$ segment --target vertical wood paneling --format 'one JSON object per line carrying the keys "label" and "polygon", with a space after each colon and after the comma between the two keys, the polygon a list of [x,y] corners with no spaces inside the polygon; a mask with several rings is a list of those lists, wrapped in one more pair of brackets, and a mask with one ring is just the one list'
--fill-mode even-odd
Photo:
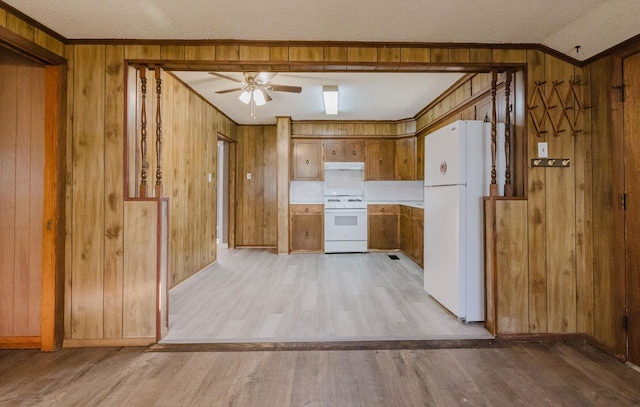
{"label": "vertical wood paneling", "polygon": [[[212,46],[185,46],[184,55],[185,53],[185,60],[211,60],[216,59],[216,47]],[[222,54],[217,58],[220,59]]]}
{"label": "vertical wood paneling", "polygon": [[185,60],[185,46],[177,45],[163,45],[160,50],[161,58],[164,60]]}
{"label": "vertical wood paneling", "polygon": [[[575,190],[575,166],[561,169],[553,168],[545,169],[546,175],[546,216],[545,220],[547,233],[546,238],[547,268],[548,331],[553,333],[576,332],[576,269],[575,246],[576,215]],[[565,120],[558,130],[566,130],[557,136],[548,136],[549,152],[554,157],[571,159],[572,163],[575,159],[574,148],[574,139]],[[547,56],[545,60],[545,72],[548,80],[563,81],[566,85],[574,76],[573,67],[553,57]],[[561,109],[557,108],[553,113],[553,117],[560,117]],[[560,105],[560,101],[554,99],[554,104]]]}
{"label": "vertical wood paneling", "polygon": [[161,46],[157,45],[125,45],[125,59],[148,59],[155,60],[160,59],[161,53]]}
{"label": "vertical wood paneling", "polygon": [[123,206],[124,200],[123,169],[124,117],[124,46],[107,46],[105,57],[106,74],[105,83],[105,105],[104,151],[105,159],[104,188],[104,225],[105,231],[104,254],[105,258],[104,279],[104,338],[118,338],[122,336],[122,314],[123,254],[124,250],[123,237]]}
{"label": "vertical wood paneling", "polygon": [[[625,307],[624,290],[624,215],[619,206],[619,195],[623,189],[617,183],[617,179],[622,170],[620,159],[623,155],[622,143],[618,138],[619,125],[622,121],[622,108],[618,92],[612,87],[622,82],[620,61],[613,58],[605,58],[590,65],[591,131],[591,149],[593,156],[593,213],[598,215],[593,217],[593,233],[597,238],[593,247],[594,271],[594,336],[620,354],[626,353],[625,335],[620,322]],[[618,256],[622,250],[622,259]]]}
{"label": "vertical wood paneling", "polygon": [[287,254],[289,250],[289,183],[290,177],[289,170],[291,134],[291,117],[277,117],[277,133],[276,138],[277,150],[276,154],[277,158],[277,165],[276,172],[277,181],[276,185],[277,193],[277,212],[278,216],[277,231],[278,236],[277,241],[277,250],[278,254]]}
{"label": "vertical wood paneling", "polygon": [[10,13],[7,13],[7,17],[6,20],[8,29],[25,38],[33,42],[35,38],[35,30],[33,26],[25,21]]}
{"label": "vertical wood paneling", "polygon": [[[537,143],[546,139],[536,137],[534,125],[528,119],[528,148],[529,156],[527,160],[528,176],[528,211],[529,225],[528,229],[529,253],[529,303],[530,313],[529,330],[533,333],[542,333],[547,332],[547,262],[546,241],[545,172],[544,168],[529,168],[529,159],[537,156]],[[535,88],[535,81],[545,81],[545,55],[538,51],[527,51],[528,63],[527,88],[531,93]]]}
{"label": "vertical wood paneling", "polygon": [[71,336],[75,338],[103,338],[104,306],[104,170],[104,150],[105,46],[95,45],[75,46],[74,65],[73,148],[73,191],[72,258],[73,267],[71,279],[73,300],[71,306],[72,329]]}
{"label": "vertical wood paneling", "polygon": [[[580,112],[579,102],[571,101],[575,106],[572,118],[577,119],[583,131],[575,136],[575,163],[576,185],[576,271],[577,293],[577,313],[576,328],[578,332],[583,332],[590,335],[594,335],[594,305],[593,244],[592,221],[593,217],[592,206],[593,176],[592,171],[591,134],[591,109]],[[582,103],[588,106],[592,105],[588,87],[590,83],[589,69],[576,69],[576,79],[578,83],[579,96]]]}
{"label": "vertical wood paneling", "polygon": [[[236,245],[243,246],[277,246],[277,226],[276,161],[277,147],[275,126],[238,126],[238,177],[237,193],[238,201],[236,220]],[[247,174],[251,174],[251,179],[247,179]]]}

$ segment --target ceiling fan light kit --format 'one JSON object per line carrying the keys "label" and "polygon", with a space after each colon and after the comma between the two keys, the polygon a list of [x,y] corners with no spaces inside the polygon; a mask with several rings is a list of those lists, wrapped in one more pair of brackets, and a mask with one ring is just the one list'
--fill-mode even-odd
{"label": "ceiling fan light kit", "polygon": [[323,86],[323,95],[325,111],[326,115],[338,115],[338,86]]}
{"label": "ceiling fan light kit", "polygon": [[235,82],[241,82],[242,88],[235,88],[218,91],[215,93],[222,94],[237,91],[242,91],[239,97],[240,101],[251,106],[251,117],[255,119],[255,107],[263,105],[272,100],[267,90],[274,91],[296,93],[300,93],[302,89],[300,86],[272,85],[267,83],[278,74],[274,72],[243,72],[244,80],[239,80],[227,75],[215,72],[208,72],[212,75]]}

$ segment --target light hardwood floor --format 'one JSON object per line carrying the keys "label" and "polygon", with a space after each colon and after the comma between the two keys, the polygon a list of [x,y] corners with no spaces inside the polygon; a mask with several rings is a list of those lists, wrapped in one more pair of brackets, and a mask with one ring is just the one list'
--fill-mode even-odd
{"label": "light hardwood floor", "polygon": [[513,344],[498,348],[372,351],[202,352],[150,352],[144,348],[88,348],[66,349],[53,353],[41,353],[37,351],[0,351],[0,406],[234,406],[238,407],[337,406],[395,407],[400,406],[626,406],[640,405],[640,374],[591,346],[583,344]]}
{"label": "light hardwood floor", "polygon": [[276,256],[271,250],[251,249],[235,249],[225,254],[214,264],[172,290],[170,296],[169,334],[160,343],[168,343],[304,341],[368,340],[449,339],[478,339],[493,338],[480,323],[468,324],[459,322],[428,295],[423,288],[422,269],[402,254],[396,253],[401,260],[392,260],[384,253],[352,254],[295,254],[287,256]]}

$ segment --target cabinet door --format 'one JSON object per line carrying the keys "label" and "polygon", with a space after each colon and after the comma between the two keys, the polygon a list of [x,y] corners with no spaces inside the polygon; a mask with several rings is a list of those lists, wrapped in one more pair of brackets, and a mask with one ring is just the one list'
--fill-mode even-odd
{"label": "cabinet door", "polygon": [[344,143],[339,140],[325,140],[324,143],[324,162],[338,162],[345,161],[344,156]]}
{"label": "cabinet door", "polygon": [[397,141],[396,148],[396,178],[400,180],[416,180],[416,166],[415,162],[416,154],[416,140],[414,136],[413,138],[402,139]]}
{"label": "cabinet door", "polygon": [[423,267],[424,247],[423,248],[424,234],[424,222],[422,218],[418,218],[414,217],[412,221],[412,232],[413,236],[412,249],[412,257],[417,264]]}
{"label": "cabinet door", "polygon": [[344,141],[344,161],[361,162],[365,162],[365,149],[363,141]]}
{"label": "cabinet door", "polygon": [[323,180],[322,150],[322,142],[319,140],[293,140],[293,159],[292,180]]}
{"label": "cabinet door", "polygon": [[365,146],[365,179],[370,180],[395,180],[395,140],[380,140],[378,141],[368,141]]}
{"label": "cabinet door", "polygon": [[296,209],[292,207],[291,214],[291,231],[290,248],[292,252],[300,251],[313,252],[322,252],[323,248],[323,213],[319,210],[313,207],[309,208],[303,208],[303,205],[296,205]]}
{"label": "cabinet door", "polygon": [[369,216],[369,240],[368,244],[370,249],[390,250],[398,248],[398,218],[397,214],[374,214]]}
{"label": "cabinet door", "polygon": [[414,245],[413,240],[414,240],[412,228],[413,226],[413,220],[411,216],[401,211],[400,217],[399,236],[399,247],[401,251],[402,251],[410,257],[413,257],[413,247]]}

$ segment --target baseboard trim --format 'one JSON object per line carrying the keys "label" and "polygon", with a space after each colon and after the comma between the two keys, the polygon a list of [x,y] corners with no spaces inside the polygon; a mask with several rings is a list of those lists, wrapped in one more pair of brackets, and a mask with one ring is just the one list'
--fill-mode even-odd
{"label": "baseboard trim", "polygon": [[240,352],[263,351],[338,351],[361,350],[403,350],[436,349],[485,348],[496,348],[506,346],[503,342],[493,339],[464,339],[460,340],[445,339],[441,340],[387,340],[365,341],[330,341],[308,342],[254,342],[232,343],[203,343],[181,344],[156,344],[149,347],[149,351],[154,352]]}
{"label": "baseboard trim", "polygon": [[41,347],[42,341],[40,336],[17,336],[15,337],[0,337],[0,349],[40,349]]}
{"label": "baseboard trim", "polygon": [[101,347],[145,347],[156,343],[155,337],[150,337],[146,338],[127,338],[105,339],[65,339],[64,341],[63,348]]}

